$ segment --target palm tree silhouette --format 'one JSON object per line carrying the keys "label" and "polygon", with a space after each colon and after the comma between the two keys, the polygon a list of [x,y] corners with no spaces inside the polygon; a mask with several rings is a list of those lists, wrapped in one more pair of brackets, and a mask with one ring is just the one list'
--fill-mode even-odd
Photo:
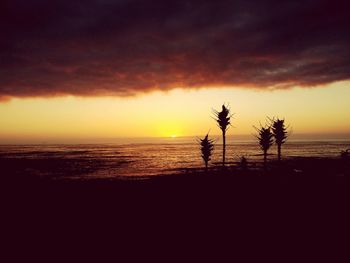
{"label": "palm tree silhouette", "polygon": [[222,106],[222,110],[219,112],[214,109],[213,112],[215,116],[215,120],[216,120],[218,125],[222,132],[223,142],[223,154],[222,165],[225,166],[225,162],[226,144],[226,131],[228,130],[230,123],[230,119],[232,115],[230,115],[230,109],[223,104]]}
{"label": "palm tree silhouette", "polygon": [[274,119],[271,120],[272,126],[272,131],[275,142],[277,146],[278,154],[278,161],[282,160],[281,159],[281,151],[282,143],[283,145],[288,137],[287,127],[286,129],[284,122],[284,119],[281,119],[277,118],[276,120]]}
{"label": "palm tree silhouette", "polygon": [[205,164],[205,171],[207,171],[208,167],[208,162],[211,160],[210,156],[211,157],[214,147],[213,140],[208,138],[208,134],[202,139],[200,139],[200,142],[201,156]]}
{"label": "palm tree silhouette", "polygon": [[253,127],[257,130],[258,134],[256,137],[258,140],[260,147],[263,152],[264,160],[264,167],[266,167],[267,156],[267,152],[270,147],[272,146],[273,142],[273,135],[270,127],[262,127],[261,125],[260,129]]}

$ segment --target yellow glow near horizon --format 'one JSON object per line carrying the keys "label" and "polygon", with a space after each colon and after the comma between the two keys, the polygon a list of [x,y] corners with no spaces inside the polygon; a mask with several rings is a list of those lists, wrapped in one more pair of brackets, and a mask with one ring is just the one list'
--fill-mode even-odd
{"label": "yellow glow near horizon", "polygon": [[128,137],[158,137],[201,136],[210,131],[211,135],[221,134],[215,122],[211,117],[213,108],[220,109],[222,103],[229,103],[234,114],[232,122],[233,126],[227,134],[250,134],[254,132],[251,125],[258,125],[264,122],[267,116],[278,116],[286,119],[293,129],[293,133],[350,133],[350,82],[338,82],[324,87],[312,88],[296,88],[288,90],[262,91],[247,89],[231,89],[227,88],[191,90],[183,90],[179,89],[168,92],[158,92],[130,98],[104,97],[83,98],[73,97],[22,99],[14,99],[8,102],[0,102],[0,142],[8,140],[31,140],[35,141],[61,139],[82,139]]}

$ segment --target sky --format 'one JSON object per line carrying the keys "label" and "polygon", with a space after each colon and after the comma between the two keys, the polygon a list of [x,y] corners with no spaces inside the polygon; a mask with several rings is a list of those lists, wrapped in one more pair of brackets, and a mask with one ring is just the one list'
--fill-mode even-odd
{"label": "sky", "polygon": [[209,130],[213,134],[219,134],[211,115],[213,108],[220,109],[223,102],[229,104],[234,115],[231,129],[232,134],[251,134],[253,125],[265,122],[267,116],[285,118],[295,133],[350,134],[350,38],[348,9],[350,5],[347,1],[242,1],[159,1],[131,0],[47,1],[39,0],[27,1],[13,0],[0,2],[0,142],[69,140],[124,137],[161,137],[203,135]]}

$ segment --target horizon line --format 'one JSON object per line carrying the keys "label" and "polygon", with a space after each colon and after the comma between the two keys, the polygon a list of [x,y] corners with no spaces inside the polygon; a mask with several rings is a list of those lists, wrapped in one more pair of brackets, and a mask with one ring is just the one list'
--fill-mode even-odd
{"label": "horizon line", "polygon": [[[0,139],[0,145],[41,144],[87,144],[110,143],[116,143],[119,141],[124,141],[133,140],[137,142],[145,140],[163,140],[174,141],[184,139],[191,139],[200,138],[200,135],[185,135],[183,136],[147,136],[129,137],[125,136],[111,137],[104,137],[106,138],[99,137],[83,138],[69,137],[63,138],[57,137],[45,138],[41,139],[37,138],[6,138]],[[314,141],[321,140],[346,140],[344,141],[350,140],[350,133],[343,132],[341,133],[292,133],[290,139],[291,141],[302,140]],[[226,136],[229,138],[235,138],[238,140],[255,141],[254,134],[232,134]],[[221,140],[221,134],[214,134],[210,137],[217,137],[218,140]],[[204,136],[205,134],[201,135]]]}

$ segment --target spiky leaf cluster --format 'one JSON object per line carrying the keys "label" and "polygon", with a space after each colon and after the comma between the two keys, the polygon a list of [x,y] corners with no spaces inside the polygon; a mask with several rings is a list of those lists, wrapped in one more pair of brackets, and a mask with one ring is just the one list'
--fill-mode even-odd
{"label": "spiky leaf cluster", "polygon": [[230,119],[231,117],[229,108],[228,108],[224,105],[222,105],[222,110],[219,112],[215,110],[213,110],[214,114],[216,118],[217,123],[220,129],[224,132],[229,128],[230,123]]}
{"label": "spiky leaf cluster", "polygon": [[258,134],[257,138],[261,149],[265,152],[273,145],[273,135],[271,131],[270,127],[260,127],[262,128],[258,129]]}
{"label": "spiky leaf cluster", "polygon": [[277,118],[276,120],[272,120],[272,131],[275,141],[277,145],[282,145],[286,140],[288,136],[288,133],[284,123],[284,121],[283,119],[281,120]]}
{"label": "spiky leaf cluster", "polygon": [[207,163],[211,160],[210,156],[211,157],[214,147],[214,142],[213,140],[208,138],[208,134],[202,139],[200,139],[200,147],[202,155],[201,155],[205,163]]}

